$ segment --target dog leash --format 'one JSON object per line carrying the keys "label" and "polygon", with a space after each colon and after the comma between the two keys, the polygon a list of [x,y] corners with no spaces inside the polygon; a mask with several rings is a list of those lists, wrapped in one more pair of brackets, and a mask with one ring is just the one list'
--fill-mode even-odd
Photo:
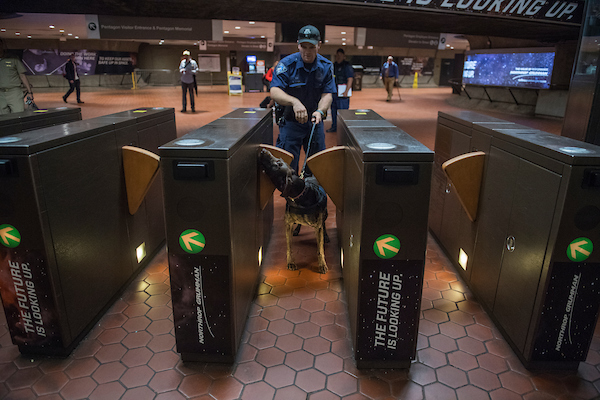
{"label": "dog leash", "polygon": [[304,175],[307,163],[308,155],[310,152],[312,141],[313,136],[316,125],[317,125],[316,122],[313,122],[308,144],[307,149],[307,153],[305,154],[305,158],[302,170],[301,169],[300,178],[304,180]]}

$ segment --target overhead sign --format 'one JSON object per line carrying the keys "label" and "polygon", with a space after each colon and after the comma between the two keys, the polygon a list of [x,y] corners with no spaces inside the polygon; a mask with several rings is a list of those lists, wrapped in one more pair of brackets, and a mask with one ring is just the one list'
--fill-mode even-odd
{"label": "overhead sign", "polygon": [[[563,22],[575,24],[581,24],[585,4],[585,0],[573,0],[569,1],[561,0],[345,0],[345,2],[388,6],[403,9],[424,9],[473,15],[478,14],[489,16],[495,16]],[[324,3],[340,3],[335,0],[313,0]]]}
{"label": "overhead sign", "polygon": [[405,47],[418,48],[437,49],[440,41],[440,35],[438,34],[424,32],[400,31],[381,29],[377,29],[367,28],[366,34],[365,45],[369,46],[392,47]]}
{"label": "overhead sign", "polygon": [[207,41],[206,50],[211,51],[223,51],[227,50],[231,51],[234,50],[241,51],[245,50],[254,51],[268,51],[268,46],[267,39],[258,39],[236,38],[225,38],[220,41]]}
{"label": "overhead sign", "polygon": [[107,16],[103,15],[98,15],[99,35],[101,39],[154,39],[197,40],[200,38],[212,38],[212,20],[164,18]]}
{"label": "overhead sign", "polygon": [[186,252],[191,254],[195,254],[200,252],[204,249],[206,241],[202,233],[196,230],[192,229],[188,229],[181,233],[179,240],[179,243],[182,249]]}
{"label": "overhead sign", "polygon": [[385,234],[376,239],[373,247],[375,254],[379,257],[383,259],[388,259],[395,256],[399,251],[401,246],[399,240],[396,236],[389,234]]}
{"label": "overhead sign", "polygon": [[0,243],[6,247],[11,248],[15,248],[20,244],[21,240],[21,236],[19,232],[16,228],[12,226],[7,224],[2,224],[4,225],[0,225]]}
{"label": "overhead sign", "polygon": [[593,244],[591,240],[585,237],[581,237],[572,241],[569,245],[567,249],[567,255],[570,260],[576,262],[581,262],[586,260],[591,254],[593,250]]}

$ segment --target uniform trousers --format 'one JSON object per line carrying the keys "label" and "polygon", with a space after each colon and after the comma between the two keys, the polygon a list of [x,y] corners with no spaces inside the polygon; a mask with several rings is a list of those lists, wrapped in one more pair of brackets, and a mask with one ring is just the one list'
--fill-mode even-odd
{"label": "uniform trousers", "polygon": [[330,129],[334,131],[337,130],[337,109],[349,109],[349,105],[350,99],[349,97],[339,97],[336,93],[333,96],[333,101],[331,107],[332,125]]}
{"label": "uniform trousers", "polygon": [[19,112],[23,112],[24,110],[23,91],[21,87],[15,87],[17,88],[4,89],[0,89],[0,114],[6,114]]}
{"label": "uniform trousers", "polygon": [[[298,169],[300,151],[302,147],[309,156],[325,149],[325,144],[324,125],[322,121],[316,126],[314,132],[310,148],[310,150],[307,150],[312,126],[312,122],[301,124],[297,122],[285,121],[279,128],[279,135],[276,142],[276,146],[285,150],[293,154],[294,158],[290,166],[299,174],[302,173]],[[307,166],[306,174],[310,175],[310,171]]]}

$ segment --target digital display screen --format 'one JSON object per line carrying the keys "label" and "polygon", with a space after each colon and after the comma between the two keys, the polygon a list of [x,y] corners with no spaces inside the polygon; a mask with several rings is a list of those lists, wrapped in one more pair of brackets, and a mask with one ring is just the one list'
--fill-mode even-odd
{"label": "digital display screen", "polygon": [[257,59],[257,56],[255,55],[249,55],[247,56],[246,57],[246,61],[248,64],[252,63],[256,63]]}
{"label": "digital display screen", "polygon": [[463,74],[463,84],[505,87],[514,87],[540,89],[548,89],[550,85],[554,62],[555,52],[546,50],[533,52],[530,48],[528,52],[505,52],[487,53],[467,52],[465,59]]}

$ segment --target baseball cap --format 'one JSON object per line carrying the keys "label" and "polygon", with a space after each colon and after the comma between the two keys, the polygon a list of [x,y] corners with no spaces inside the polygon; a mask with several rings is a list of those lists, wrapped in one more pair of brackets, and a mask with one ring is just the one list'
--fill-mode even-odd
{"label": "baseball cap", "polygon": [[307,42],[312,44],[316,46],[321,40],[320,31],[314,26],[310,25],[306,25],[299,30],[298,37],[298,43],[302,43]]}
{"label": "baseball cap", "polygon": [[191,54],[189,50],[185,50],[184,52],[183,50],[183,55],[190,55]]}

